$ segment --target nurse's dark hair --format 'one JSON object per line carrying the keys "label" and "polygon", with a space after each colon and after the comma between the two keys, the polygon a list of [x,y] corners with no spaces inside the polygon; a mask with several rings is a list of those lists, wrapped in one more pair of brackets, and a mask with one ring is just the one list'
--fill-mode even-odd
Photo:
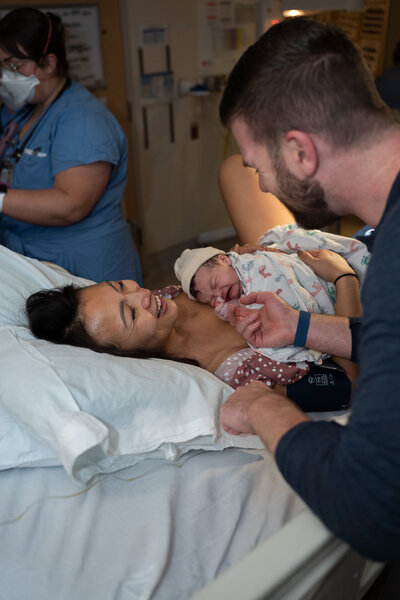
{"label": "nurse's dark hair", "polygon": [[98,344],[88,333],[79,317],[79,287],[74,285],[68,285],[58,288],[38,291],[30,296],[26,302],[26,309],[30,328],[35,337],[55,343],[87,348],[99,353],[105,353],[117,356],[146,359],[147,358],[160,358],[200,366],[196,360],[187,358],[176,358],[162,351],[151,352],[144,350],[122,350],[112,344],[106,345]]}
{"label": "nurse's dark hair", "polygon": [[55,54],[57,58],[56,76],[64,77],[68,76],[68,66],[64,36],[64,29],[61,19],[51,12],[44,12],[33,7],[22,7],[13,10],[6,14],[0,22],[0,45],[3,50],[14,57],[24,59],[28,58],[41,65],[48,54]]}
{"label": "nurse's dark hair", "polygon": [[267,144],[272,156],[276,156],[283,138],[288,131],[296,130],[322,135],[335,147],[348,147],[369,138],[373,139],[396,122],[396,118],[380,98],[375,87],[372,74],[360,53],[343,31],[332,25],[326,25],[308,18],[301,17],[287,19],[273,26],[254,44],[245,51],[230,73],[220,104],[220,117],[225,127],[230,127],[235,118],[240,117],[247,125],[255,142]]}

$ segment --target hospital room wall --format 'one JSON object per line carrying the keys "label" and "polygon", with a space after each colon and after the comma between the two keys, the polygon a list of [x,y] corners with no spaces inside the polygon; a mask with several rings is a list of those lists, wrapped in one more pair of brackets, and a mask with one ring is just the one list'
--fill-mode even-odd
{"label": "hospital room wall", "polygon": [[[222,92],[212,92],[207,96],[180,95],[179,83],[182,79],[194,84],[199,79],[197,0],[149,0],[145,2],[133,0],[121,0],[122,21],[124,28],[125,52],[128,93],[132,117],[131,126],[133,145],[132,149],[135,172],[136,190],[143,244],[142,248],[144,261],[151,268],[165,256],[176,256],[180,245],[193,244],[202,232],[231,229],[231,224],[218,189],[218,169],[223,158],[224,149],[231,153],[236,150],[233,141],[226,138],[227,134],[219,123],[218,108]],[[166,45],[170,48],[170,65],[174,79],[174,96],[171,103],[158,99],[146,103],[141,95],[139,47],[142,47],[143,71],[147,73],[164,71],[168,68],[166,61]],[[142,45],[142,27],[157,26],[165,27],[166,44],[152,45]]]}
{"label": "hospital room wall", "polygon": [[[217,182],[218,169],[224,156],[237,150],[219,123],[218,110],[221,92],[214,92],[205,98],[179,95],[179,81],[183,79],[192,80],[200,76],[199,43],[200,21],[197,14],[198,0],[120,0],[124,38],[128,96],[131,107],[132,149],[135,171],[136,193],[143,244],[142,248],[145,265],[157,264],[164,255],[169,260],[177,255],[181,247],[195,243],[201,234],[229,230],[231,225],[220,195]],[[348,13],[344,10],[321,15],[322,19],[338,23],[360,46],[375,75],[386,66],[383,60],[385,43],[391,41],[386,35],[389,7],[394,14],[399,0],[366,0],[367,10],[363,13]],[[144,73],[166,70],[165,46],[143,47],[141,35],[142,27],[160,26],[166,30],[166,43],[170,47],[171,67],[173,72],[175,95],[171,104],[160,102],[144,106],[140,88],[140,64],[138,52],[141,45]],[[340,232],[350,236],[363,223],[347,218],[341,223]],[[392,31],[399,31],[398,25],[388,28],[388,35]],[[171,112],[173,116],[173,141],[171,137]],[[398,11],[393,20],[398,22]]]}

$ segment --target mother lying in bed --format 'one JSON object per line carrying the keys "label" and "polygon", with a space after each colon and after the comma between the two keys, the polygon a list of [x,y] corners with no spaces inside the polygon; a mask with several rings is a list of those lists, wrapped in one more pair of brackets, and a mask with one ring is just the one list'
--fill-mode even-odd
{"label": "mother lying in bed", "polygon": [[[235,388],[255,380],[260,380],[291,398],[305,411],[337,410],[345,408],[349,404],[351,387],[350,382],[355,376],[352,363],[338,359],[327,366],[311,364],[304,369],[293,363],[278,363],[250,348],[242,336],[226,322],[218,319],[210,306],[194,302],[177,285],[151,292],[130,280],[105,282],[80,288],[70,285],[60,289],[39,291],[27,300],[27,309],[31,330],[37,337],[54,342],[90,348],[98,352],[141,358],[150,356],[193,362],[212,373]],[[340,255],[324,250],[318,259],[312,257],[313,268],[320,277],[333,280],[350,267]],[[354,291],[354,278],[346,276],[337,289],[336,313],[343,315],[354,314],[354,306],[358,301],[358,291]],[[305,261],[312,259],[305,252]],[[347,374],[339,367],[339,362]]]}

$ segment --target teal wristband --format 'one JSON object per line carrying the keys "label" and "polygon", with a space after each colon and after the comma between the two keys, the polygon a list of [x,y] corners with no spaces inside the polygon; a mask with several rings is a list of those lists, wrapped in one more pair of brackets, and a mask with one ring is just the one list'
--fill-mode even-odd
{"label": "teal wristband", "polygon": [[295,346],[304,347],[306,342],[310,322],[311,314],[310,312],[299,310],[299,316],[295,338],[293,344]]}

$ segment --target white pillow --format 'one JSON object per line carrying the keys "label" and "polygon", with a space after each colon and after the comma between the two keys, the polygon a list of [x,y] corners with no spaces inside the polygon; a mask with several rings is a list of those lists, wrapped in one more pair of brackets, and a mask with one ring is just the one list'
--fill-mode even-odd
{"label": "white pillow", "polygon": [[174,459],[192,449],[217,450],[232,446],[252,448],[264,448],[257,436],[230,436],[219,426],[219,407],[233,390],[205,370],[188,365],[157,359],[141,360],[98,354],[86,349],[53,344],[33,337],[29,330],[25,307],[25,299],[36,290],[74,283],[84,285],[90,282],[56,270],[33,259],[29,259],[0,246],[0,365],[0,470],[14,467],[63,465],[70,475],[85,483],[98,473],[111,472],[151,457]]}

